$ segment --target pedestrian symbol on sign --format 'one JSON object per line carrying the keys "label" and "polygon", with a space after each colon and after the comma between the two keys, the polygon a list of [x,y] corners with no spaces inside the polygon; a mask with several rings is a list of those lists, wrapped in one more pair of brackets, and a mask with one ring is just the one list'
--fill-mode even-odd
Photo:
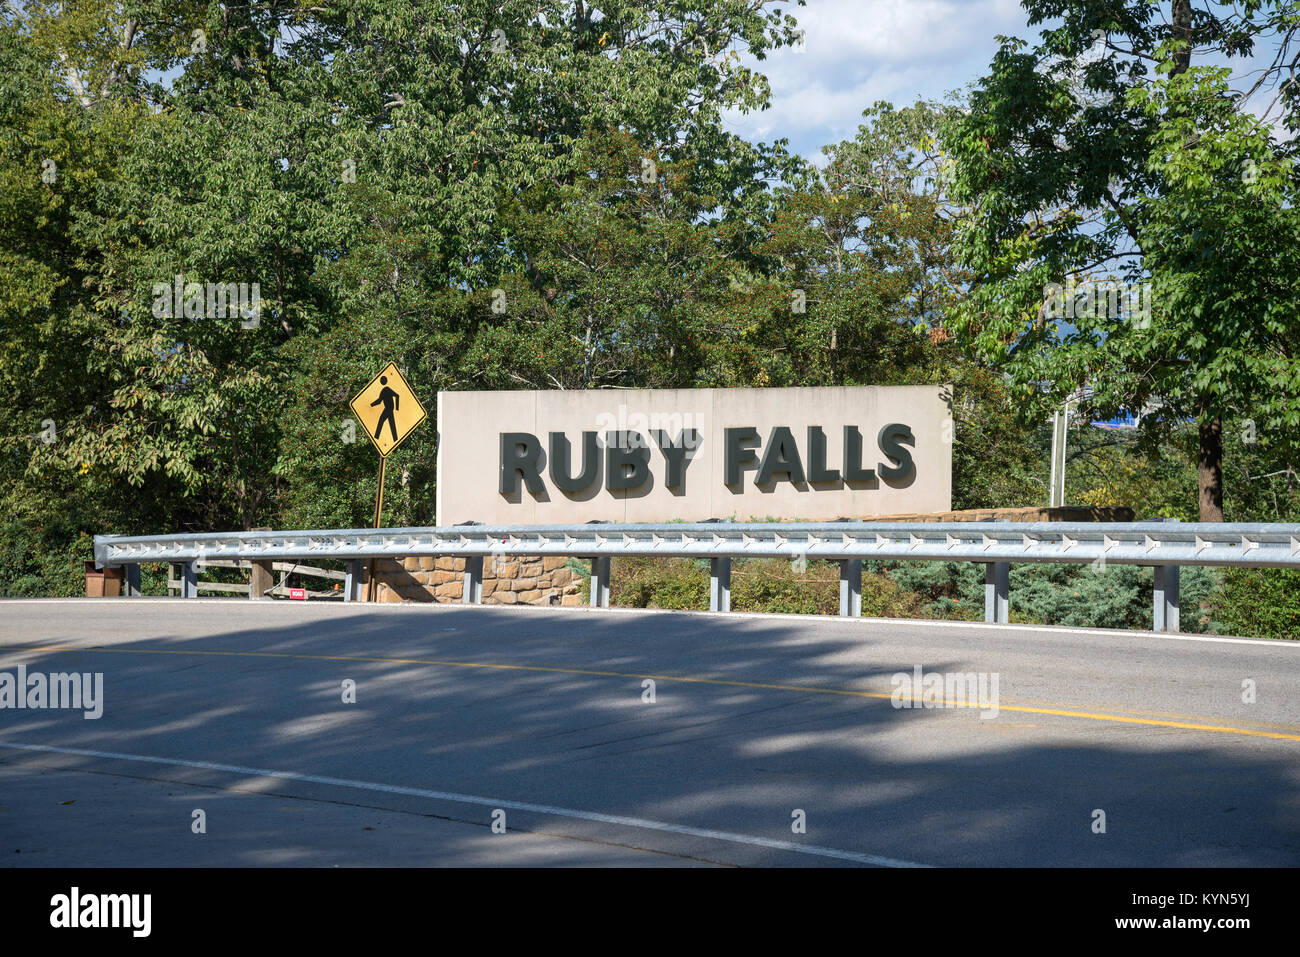
{"label": "pedestrian symbol on sign", "polygon": [[358,393],[351,403],[352,410],[364,427],[381,456],[385,457],[401,444],[426,417],[425,410],[395,364],[390,363],[380,374]]}
{"label": "pedestrian symbol on sign", "polygon": [[398,440],[397,429],[394,412],[400,408],[400,394],[387,386],[388,380],[386,376],[380,376],[380,382],[384,387],[375,401],[369,404],[373,406],[383,404],[384,410],[380,417],[373,438],[378,440],[385,420],[388,421],[392,434],[392,441],[397,444]]}

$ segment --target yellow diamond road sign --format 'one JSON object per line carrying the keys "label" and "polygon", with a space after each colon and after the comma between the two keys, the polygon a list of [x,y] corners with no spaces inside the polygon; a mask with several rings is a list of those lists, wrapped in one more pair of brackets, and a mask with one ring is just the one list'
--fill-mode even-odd
{"label": "yellow diamond road sign", "polygon": [[390,363],[381,373],[364,388],[350,403],[352,410],[365,429],[382,457],[387,457],[428,415],[408,383],[394,363]]}

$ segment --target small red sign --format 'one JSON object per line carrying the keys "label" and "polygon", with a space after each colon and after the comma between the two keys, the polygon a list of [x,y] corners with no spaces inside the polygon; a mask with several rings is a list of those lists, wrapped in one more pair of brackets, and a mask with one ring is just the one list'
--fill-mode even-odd
{"label": "small red sign", "polygon": [[289,597],[292,599],[303,600],[307,600],[307,593],[305,589],[299,588],[291,588],[289,591]]}

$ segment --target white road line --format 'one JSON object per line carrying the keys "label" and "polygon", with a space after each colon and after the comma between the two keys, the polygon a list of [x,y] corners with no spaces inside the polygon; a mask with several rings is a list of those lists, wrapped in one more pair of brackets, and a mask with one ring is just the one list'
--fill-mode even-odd
{"label": "white road line", "polygon": [[654,821],[646,819],[418,788],[283,771],[142,755],[0,741],[0,747],[31,752],[51,753],[220,771],[237,774],[374,791],[497,808],[509,809],[664,832],[844,860],[867,865],[894,868],[921,868],[929,865],[832,848]]}

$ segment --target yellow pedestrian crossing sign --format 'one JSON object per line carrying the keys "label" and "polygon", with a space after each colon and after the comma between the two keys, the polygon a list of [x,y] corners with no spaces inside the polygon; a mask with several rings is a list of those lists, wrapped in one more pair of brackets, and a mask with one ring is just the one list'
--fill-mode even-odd
{"label": "yellow pedestrian crossing sign", "polygon": [[390,363],[381,373],[357,394],[349,405],[378,450],[381,457],[385,457],[404,441],[415,428],[426,418],[427,414],[408,383],[395,364]]}

